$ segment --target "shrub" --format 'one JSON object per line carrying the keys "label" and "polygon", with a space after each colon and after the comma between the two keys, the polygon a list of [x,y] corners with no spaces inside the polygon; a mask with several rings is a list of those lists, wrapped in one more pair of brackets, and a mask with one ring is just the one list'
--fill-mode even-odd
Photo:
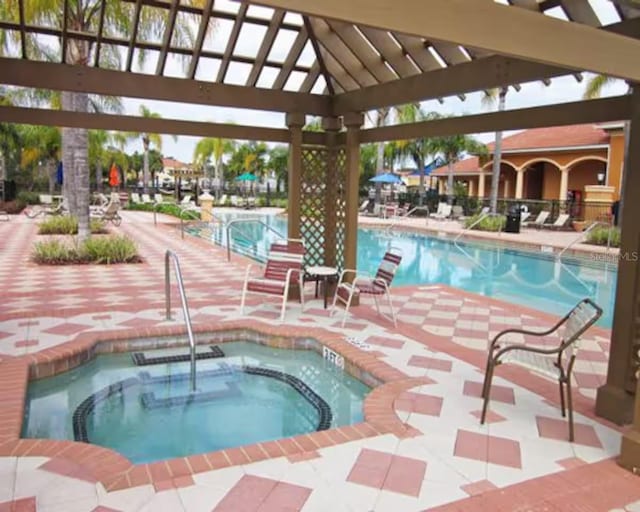
{"label": "shrub", "polygon": [[141,261],[134,242],[125,236],[114,236],[110,237],[91,238],[79,246],[59,239],[55,239],[35,243],[31,258],[37,263],[44,264],[65,264],[88,263],[104,264],[125,263],[136,263]]}
{"label": "shrub", "polygon": [[619,228],[613,227],[612,228],[601,226],[595,228],[588,233],[587,236],[586,242],[590,244],[597,245],[607,245],[609,237],[609,233],[611,232],[611,238],[610,242],[612,247],[620,247],[620,232]]}
{"label": "shrub", "polygon": [[[173,216],[179,218],[184,210],[174,203],[162,203],[156,207],[154,204],[147,204],[133,203],[128,206],[128,210],[143,211],[148,211],[152,212],[155,210],[159,213]],[[193,219],[194,217],[199,218],[200,216],[196,210],[189,210],[188,212],[182,215],[185,220]]]}
{"label": "shrub", "polygon": [[25,205],[35,205],[40,203],[39,196],[38,192],[26,191],[19,191],[16,197],[16,201]]}
{"label": "shrub", "polygon": [[481,221],[474,225],[473,224],[478,221],[481,215],[477,214],[465,220],[464,227],[466,228],[470,228],[474,230],[489,231],[495,232],[504,230],[506,222],[506,217],[501,215],[497,216],[488,216],[484,217]]}
{"label": "shrub", "polygon": [[9,214],[19,214],[25,208],[25,204],[17,200],[10,201],[4,202],[0,201],[0,211],[3,211]]}
{"label": "shrub", "polygon": [[[76,217],[70,216],[53,216],[40,223],[38,227],[38,233],[44,235],[73,235],[78,233],[78,222]],[[91,233],[96,234],[103,234],[107,232],[104,222],[98,219],[90,219],[90,225]]]}

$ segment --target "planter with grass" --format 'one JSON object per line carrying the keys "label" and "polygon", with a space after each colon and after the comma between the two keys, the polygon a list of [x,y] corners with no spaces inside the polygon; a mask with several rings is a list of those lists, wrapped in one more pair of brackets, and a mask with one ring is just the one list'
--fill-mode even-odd
{"label": "planter with grass", "polygon": [[506,223],[506,217],[502,215],[494,215],[486,216],[478,222],[483,214],[477,214],[465,220],[464,225],[465,228],[469,228],[473,230],[488,231],[495,232],[504,231]]}
{"label": "planter with grass", "polygon": [[620,229],[616,227],[610,227],[600,226],[593,229],[587,234],[586,243],[596,245],[607,246],[610,238],[610,247],[620,247]]}
{"label": "planter with grass", "polygon": [[[38,224],[38,234],[45,235],[74,235],[78,233],[78,223],[77,218],[70,216],[54,216],[44,220]],[[91,234],[103,234],[108,233],[104,223],[100,220],[96,219],[91,219],[90,224]]]}
{"label": "planter with grass", "polygon": [[117,235],[119,236],[93,237],[78,245],[73,240],[56,238],[34,244],[32,254],[33,261],[40,264],[62,265],[75,264],[105,264],[128,263],[138,263],[142,261],[138,254],[136,245],[129,237]]}

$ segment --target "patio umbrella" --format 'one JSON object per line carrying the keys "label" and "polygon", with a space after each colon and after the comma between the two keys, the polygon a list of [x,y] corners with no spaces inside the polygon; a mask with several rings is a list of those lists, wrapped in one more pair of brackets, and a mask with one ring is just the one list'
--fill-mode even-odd
{"label": "patio umbrella", "polygon": [[257,177],[251,173],[247,172],[244,173],[240,175],[241,176],[236,177],[236,181],[243,181],[248,182],[257,180]]}
{"label": "patio umbrella", "polygon": [[120,178],[117,166],[113,163],[110,169],[109,176],[109,185],[112,187],[117,187],[120,183]]}
{"label": "patio umbrella", "polygon": [[374,177],[369,180],[371,182],[387,184],[398,184],[403,182],[400,177],[392,173],[385,173]]}
{"label": "patio umbrella", "polygon": [[57,166],[56,175],[56,182],[59,186],[63,184],[63,163],[60,161]]}

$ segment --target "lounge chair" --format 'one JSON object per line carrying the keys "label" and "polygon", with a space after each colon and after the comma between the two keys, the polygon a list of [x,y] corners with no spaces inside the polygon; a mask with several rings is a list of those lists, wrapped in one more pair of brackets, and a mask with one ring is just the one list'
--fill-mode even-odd
{"label": "lounge chair", "polygon": [[143,193],[141,197],[143,204],[153,204],[154,201],[151,198],[149,194]]}
{"label": "lounge chair", "polygon": [[459,205],[456,205],[452,207],[452,209],[451,218],[455,220],[459,220],[464,218],[464,212],[463,207]]}
{"label": "lounge chair", "polygon": [[120,206],[119,196],[112,194],[110,201],[105,207],[98,207],[90,210],[90,218],[102,220],[106,222],[112,222],[116,226],[120,226],[122,219],[119,214]]}
{"label": "lounge chair", "polygon": [[234,207],[237,207],[241,206],[240,200],[238,196],[236,195],[232,195],[230,198],[231,205]]}
{"label": "lounge chair", "polygon": [[434,213],[429,216],[437,220],[444,220],[449,219],[452,213],[452,205],[446,204],[445,202],[441,208],[439,207],[438,212]]}
{"label": "lounge chair", "polygon": [[219,206],[225,206],[227,202],[227,195],[225,194],[223,194],[220,198],[218,202]]}
{"label": "lounge chair", "polygon": [[570,218],[570,214],[560,214],[557,218],[554,223],[550,224],[540,226],[547,229],[554,229],[559,230],[565,228]]}
{"label": "lounge chair", "polygon": [[367,200],[363,201],[359,208],[359,212],[362,213],[368,212],[367,211],[370,201],[369,199],[365,199]]}
{"label": "lounge chair", "polygon": [[[345,304],[345,310],[342,322],[342,326],[344,326],[353,298],[354,294],[367,294],[373,296],[378,314],[392,321],[395,327],[397,324],[390,291],[390,286],[399,265],[402,259],[402,254],[400,250],[396,248],[390,248],[385,254],[379,267],[374,277],[363,275],[352,269],[344,269],[340,275],[334,296],[332,307],[332,311],[335,309],[337,300]],[[381,313],[378,297],[381,296],[387,296],[390,312],[390,316]],[[346,279],[350,277],[353,278],[351,282]]]}
{"label": "lounge chair", "polygon": [[443,211],[443,207],[444,207],[448,204],[444,202],[439,202],[438,204],[437,211],[429,214],[429,217],[432,217],[441,216]]}
{"label": "lounge chair", "polygon": [[[603,310],[589,299],[584,299],[550,329],[538,332],[519,329],[507,329],[497,334],[490,343],[482,391],[483,405],[481,417],[481,425],[485,422],[494,370],[499,365],[505,363],[515,364],[558,380],[560,392],[560,400],[562,416],[566,416],[565,397],[568,407],[569,441],[574,442],[573,409],[571,387],[571,376],[578,350],[578,338],[599,319]],[[531,344],[526,336],[541,338],[555,335],[560,338],[550,343]],[[517,335],[512,341],[502,339],[509,335]]]}
{"label": "lounge chair", "polygon": [[525,223],[530,216],[530,212],[526,211],[520,213],[520,221],[521,223]]}
{"label": "lounge chair", "polygon": [[154,202],[156,205],[163,204],[164,202],[162,194],[158,193],[155,193],[154,196]]}
{"label": "lounge chair", "polygon": [[143,204],[142,199],[141,199],[139,194],[135,192],[132,192],[130,195],[130,199],[131,203],[136,204]]}
{"label": "lounge chair", "polygon": [[527,222],[521,223],[523,227],[536,227],[538,228],[542,226],[547,220],[551,212],[547,211],[544,210],[539,212],[538,216],[536,218],[533,222]]}
{"label": "lounge chair", "polygon": [[301,304],[304,309],[303,282],[303,261],[305,253],[303,240],[289,239],[285,243],[279,242],[271,245],[263,276],[254,278],[250,276],[252,265],[248,266],[246,271],[241,301],[240,312],[244,314],[245,299],[248,293],[252,293],[282,297],[280,321],[284,320],[287,299],[291,285],[297,283],[299,287]]}

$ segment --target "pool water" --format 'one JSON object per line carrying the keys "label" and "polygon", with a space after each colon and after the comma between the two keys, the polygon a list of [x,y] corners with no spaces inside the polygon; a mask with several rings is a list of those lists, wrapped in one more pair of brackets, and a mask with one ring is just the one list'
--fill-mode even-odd
{"label": "pool water", "polygon": [[[233,342],[221,344],[225,358],[197,360],[197,392],[190,393],[189,362],[134,366],[130,353],[99,356],[89,363],[64,374],[30,383],[22,437],[80,440],[114,449],[136,463],[150,462],[278,439],[363,421],[363,401],[370,389],[312,351],[275,349],[248,342]],[[188,348],[144,352],[145,356],[185,354]],[[198,347],[199,352],[210,347]]]}
{"label": "pool water", "polygon": [[[597,324],[610,329],[612,323],[617,273],[617,265],[589,259],[563,258],[559,261],[554,255],[510,248],[487,242],[461,242],[430,236],[396,231],[390,237],[384,230],[359,228],[358,233],[358,245],[357,266],[360,271],[374,275],[389,244],[402,249],[403,259],[397,271],[393,285],[424,285],[443,284],[561,316],[567,312],[581,299],[589,297],[603,309],[603,314]],[[275,240],[275,234],[258,224],[242,225],[243,233],[257,242],[265,254],[271,241]],[[260,219],[280,233],[287,233],[286,219],[274,216],[264,216]],[[223,229],[214,234],[215,240],[225,244]],[[238,214],[228,214],[223,217],[225,221],[242,216]],[[241,235],[232,233],[233,238]]]}

